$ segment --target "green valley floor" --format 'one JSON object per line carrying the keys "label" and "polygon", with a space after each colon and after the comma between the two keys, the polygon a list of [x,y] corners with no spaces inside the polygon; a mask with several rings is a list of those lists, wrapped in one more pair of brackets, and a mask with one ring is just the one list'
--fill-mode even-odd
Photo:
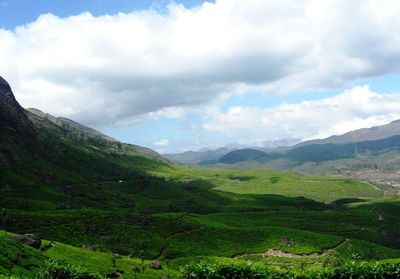
{"label": "green valley floor", "polygon": [[[148,171],[148,175],[125,181],[110,181],[61,185],[29,185],[20,183],[11,190],[3,186],[1,198],[2,209],[1,214],[3,232],[0,232],[0,275],[26,278],[32,278],[52,262],[62,265],[68,265],[112,278],[180,278],[185,267],[195,264],[226,265],[239,264],[263,265],[280,270],[294,270],[298,272],[329,269],[341,262],[396,262],[400,255],[400,201],[395,195],[368,184],[338,177],[311,177],[290,173],[262,169],[246,170],[161,165]],[[10,238],[11,233],[21,234],[33,233],[44,238],[41,251],[17,243]],[[149,266],[155,260],[161,262],[161,269],[154,269]]]}

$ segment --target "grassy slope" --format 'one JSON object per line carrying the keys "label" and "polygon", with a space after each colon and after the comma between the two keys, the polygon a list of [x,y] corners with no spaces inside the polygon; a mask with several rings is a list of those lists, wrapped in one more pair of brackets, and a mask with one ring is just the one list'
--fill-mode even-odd
{"label": "grassy slope", "polygon": [[[122,256],[117,259],[114,267],[112,259],[112,254],[108,253],[92,251],[56,242],[51,242],[52,246],[45,251],[37,250],[24,245],[19,244],[9,239],[2,230],[0,233],[0,255],[1,259],[0,264],[0,277],[5,275],[7,277],[12,276],[16,278],[33,278],[46,264],[47,260],[55,260],[60,263],[76,266],[85,269],[92,273],[111,276],[117,272],[122,273],[124,278],[136,278],[132,268],[144,268],[144,272],[136,274],[138,278],[159,278],[162,276],[169,276],[172,278],[179,278],[181,267],[193,262],[227,264],[242,264],[246,263],[250,260],[259,264],[266,264],[285,269],[290,268],[295,268],[322,269],[327,257],[317,258],[291,259],[268,257],[270,258],[262,258],[252,257],[237,259],[222,257],[204,256],[200,257],[180,258],[173,260],[161,260],[162,270],[155,270],[149,267],[150,261],[132,257]],[[351,241],[341,247],[337,252],[349,259],[354,259],[354,255],[360,257],[363,253],[366,255],[381,255],[392,256],[400,253],[390,249],[376,245],[371,245],[365,242],[359,241]],[[42,248],[49,245],[50,241],[43,241]],[[390,262],[400,262],[397,260],[390,260]]]}
{"label": "grassy slope", "polygon": [[325,202],[331,202],[343,198],[363,198],[367,199],[383,197],[383,191],[372,187],[364,183],[352,180],[332,177],[314,176],[305,176],[293,173],[263,169],[243,170],[212,168],[192,168],[181,166],[173,170],[171,169],[166,170],[167,175],[173,178],[188,179],[202,179],[211,182],[214,186],[214,190],[222,191],[240,194],[257,194],[261,195],[270,194],[280,195],[292,197],[303,197]]}
{"label": "grassy slope", "polygon": [[36,273],[38,269],[44,265],[46,258],[39,251],[34,249],[15,242],[10,240],[6,236],[4,231],[0,231],[0,275],[12,275],[23,278],[30,278]]}
{"label": "grassy slope", "polygon": [[[100,252],[92,251],[56,242],[52,242],[52,247],[45,251],[34,249],[11,240],[9,234],[7,237],[4,231],[0,231],[0,275],[13,276],[16,278],[33,278],[41,269],[45,267],[47,261],[52,260],[65,264],[82,267],[90,272],[103,275],[110,275],[122,271],[125,278],[135,278],[134,274],[132,271],[133,267],[145,268],[144,272],[140,274],[140,278],[157,278],[169,275],[176,277],[178,274],[177,266],[172,263],[170,267],[168,262],[162,261],[163,270],[155,270],[149,267],[150,261],[145,260],[142,265],[142,260],[138,258],[132,258],[124,256],[119,257],[116,261],[115,267],[112,261],[112,254]],[[43,240],[42,247],[46,246],[51,242]]]}

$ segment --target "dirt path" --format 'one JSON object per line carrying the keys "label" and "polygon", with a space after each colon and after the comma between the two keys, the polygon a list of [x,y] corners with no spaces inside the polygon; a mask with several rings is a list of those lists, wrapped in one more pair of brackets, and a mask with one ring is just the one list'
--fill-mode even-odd
{"label": "dirt path", "polygon": [[369,181],[364,180],[360,180],[360,182],[367,184],[376,190],[378,190],[382,191],[384,189],[379,188],[378,186],[374,184]]}
{"label": "dirt path", "polygon": [[276,250],[271,248],[266,251],[262,253],[241,253],[234,256],[234,258],[238,258],[250,256],[260,256],[264,258],[267,257],[275,257],[296,258],[315,258],[322,257],[330,253],[335,251],[344,245],[349,241],[349,239],[345,239],[339,243],[335,246],[317,253],[305,254],[297,254],[281,251],[283,250]]}
{"label": "dirt path", "polygon": [[158,259],[163,255],[167,248],[169,243],[169,240],[173,237],[180,234],[184,234],[189,235],[194,232],[197,231],[199,231],[203,229],[203,227],[198,227],[190,230],[182,231],[175,232],[170,235],[166,238],[165,237],[164,242],[161,248],[159,253],[151,259],[154,259],[152,260]]}

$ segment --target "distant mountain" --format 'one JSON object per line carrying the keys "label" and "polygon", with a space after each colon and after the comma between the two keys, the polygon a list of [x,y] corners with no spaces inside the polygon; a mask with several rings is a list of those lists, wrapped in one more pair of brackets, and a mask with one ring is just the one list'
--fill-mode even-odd
{"label": "distant mountain", "polygon": [[218,163],[229,164],[234,164],[239,162],[248,161],[261,161],[270,159],[274,158],[268,154],[262,151],[254,149],[242,149],[238,150],[232,151],[219,158],[217,161]]}
{"label": "distant mountain", "polygon": [[297,138],[285,138],[277,140],[264,141],[260,146],[254,147],[236,143],[232,143],[223,147],[215,149],[202,150],[196,151],[187,151],[182,153],[170,154],[163,154],[163,156],[169,159],[169,160],[185,164],[189,164],[193,165],[198,164],[211,164],[216,163],[218,159],[228,153],[236,150],[249,149],[264,151],[270,151],[271,149],[278,150],[285,149],[301,141]]}
{"label": "distant mountain", "polygon": [[193,151],[189,151],[181,153],[173,154],[163,154],[163,156],[172,161],[173,161],[184,164],[189,164],[193,165],[195,164],[199,164],[203,162],[213,162],[222,156],[231,151],[231,149],[225,148],[220,148],[213,150]]}
{"label": "distant mountain", "polygon": [[305,142],[291,147],[287,149],[277,149],[265,152],[260,150],[250,149],[242,149],[229,152],[212,163],[217,164],[236,164],[246,167],[262,166],[272,168],[301,171],[307,173],[337,173],[345,170],[350,172],[361,171],[371,169],[391,172],[400,170],[400,121],[395,121],[389,124],[368,129],[363,129],[348,133],[342,136],[337,136],[322,140]]}
{"label": "distant mountain", "polygon": [[351,143],[365,141],[373,141],[391,137],[394,136],[400,135],[400,119],[387,124],[379,126],[375,126],[370,128],[365,128],[349,132],[342,135],[336,135],[323,139],[319,139],[301,142],[294,147],[315,144],[328,144],[326,143],[338,144]]}

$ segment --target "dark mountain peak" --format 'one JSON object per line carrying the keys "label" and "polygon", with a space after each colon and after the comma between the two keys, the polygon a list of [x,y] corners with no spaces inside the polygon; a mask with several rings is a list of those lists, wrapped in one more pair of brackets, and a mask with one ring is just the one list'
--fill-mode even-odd
{"label": "dark mountain peak", "polygon": [[28,136],[32,136],[36,133],[34,133],[33,125],[28,118],[24,110],[15,98],[11,88],[7,81],[4,78],[0,77],[0,130],[2,134],[3,138],[8,137],[8,138],[13,137],[12,141],[18,140]]}
{"label": "dark mountain peak", "polygon": [[4,102],[17,107],[21,107],[20,106],[16,100],[10,86],[6,80],[0,76],[0,102]]}
{"label": "dark mountain peak", "polygon": [[0,92],[11,92],[11,89],[8,83],[4,78],[0,76]]}

